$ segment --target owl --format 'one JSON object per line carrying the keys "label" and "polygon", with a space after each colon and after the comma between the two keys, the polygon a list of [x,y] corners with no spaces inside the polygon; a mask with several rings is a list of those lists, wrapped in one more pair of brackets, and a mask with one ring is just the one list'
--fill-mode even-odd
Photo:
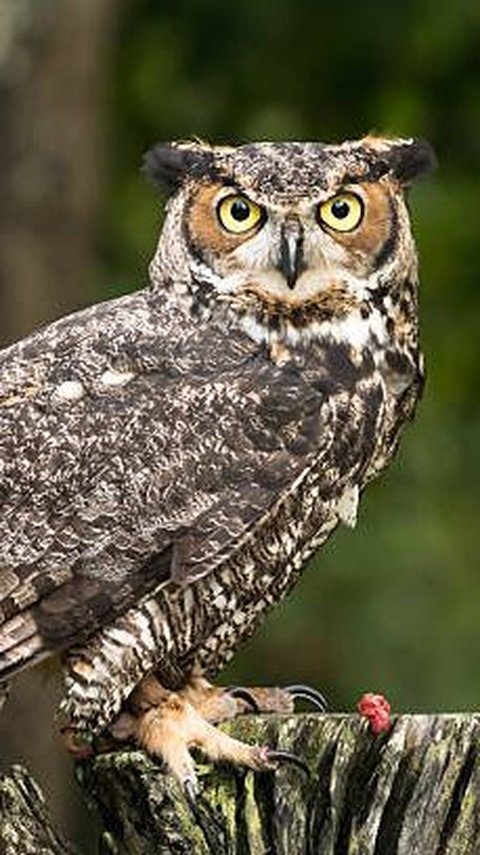
{"label": "owl", "polygon": [[433,166],[433,152],[424,140],[369,137],[339,144],[262,142],[235,147],[186,142],[157,145],[145,158],[146,173],[169,194],[164,224],[144,289],[60,319],[0,352],[0,684],[47,656],[61,654],[65,677],[64,713],[73,742],[107,732],[115,739],[133,740],[161,758],[190,794],[197,787],[191,749],[257,769],[272,768],[283,758],[267,747],[243,744],[216,730],[215,723],[254,707],[263,711],[292,709],[294,689],[221,689],[211,682],[275,604],[288,594],[308,560],[340,524],[354,525],[361,491],[390,463],[404,425],[411,419],[424,382],[417,326],[417,260],[405,195],[413,180]]}

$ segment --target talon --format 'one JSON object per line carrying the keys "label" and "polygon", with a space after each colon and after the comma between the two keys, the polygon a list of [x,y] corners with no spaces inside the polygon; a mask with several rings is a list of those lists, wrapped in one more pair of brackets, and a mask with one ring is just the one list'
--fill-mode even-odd
{"label": "talon", "polygon": [[252,707],[254,711],[275,711],[290,712],[293,708],[293,692],[299,692],[305,687],[295,686],[288,691],[274,688],[249,690],[239,686],[218,690],[205,680],[197,679],[177,692],[167,690],[159,682],[157,686],[152,680],[139,684],[135,696],[134,713],[125,710],[114,723],[113,730],[117,736],[131,738],[150,754],[161,758],[168,769],[181,785],[185,798],[194,812],[198,810],[197,802],[198,788],[191,750],[198,750],[211,761],[228,762],[258,771],[275,770],[281,762],[293,764],[305,774],[309,775],[308,767],[302,760],[289,752],[273,750],[267,746],[249,745],[214,727],[213,723],[226,717],[233,717],[240,712],[242,704],[235,704],[235,697]]}
{"label": "talon", "polygon": [[94,752],[91,741],[87,736],[83,735],[73,727],[67,725],[61,729],[61,737],[66,748],[66,749],[78,759],[86,759],[92,756]]}
{"label": "talon", "polygon": [[321,711],[324,712],[328,709],[328,704],[326,699],[321,692],[309,686],[301,684],[296,684],[294,685],[286,686],[285,691],[289,693],[293,699],[298,699],[296,698],[307,700],[309,701]]}
{"label": "talon", "polygon": [[198,786],[195,780],[191,778],[186,778],[182,783],[185,797],[191,808],[195,810],[196,804],[196,798],[198,794]]}
{"label": "talon", "polygon": [[251,693],[247,689],[237,686],[227,688],[226,693],[232,697],[240,699],[246,702],[251,707],[253,712],[258,713],[261,711],[257,702]]}
{"label": "talon", "polygon": [[276,764],[281,763],[287,763],[295,766],[310,778],[311,774],[308,766],[303,760],[293,753],[281,750],[268,749],[268,760]]}

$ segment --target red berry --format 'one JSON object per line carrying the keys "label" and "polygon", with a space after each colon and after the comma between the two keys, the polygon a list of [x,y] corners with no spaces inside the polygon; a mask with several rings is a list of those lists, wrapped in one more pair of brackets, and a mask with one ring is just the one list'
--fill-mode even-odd
{"label": "red berry", "polygon": [[382,694],[365,693],[357,704],[357,709],[360,714],[369,720],[372,731],[376,734],[385,731],[389,731],[391,727],[391,723],[390,716],[391,708],[390,704]]}

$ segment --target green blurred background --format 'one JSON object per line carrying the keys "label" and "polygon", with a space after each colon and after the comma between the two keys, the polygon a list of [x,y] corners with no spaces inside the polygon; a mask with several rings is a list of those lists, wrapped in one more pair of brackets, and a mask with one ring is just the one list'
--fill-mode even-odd
{"label": "green blurred background", "polygon": [[[427,137],[437,149],[439,172],[412,191],[411,204],[421,259],[421,324],[428,369],[426,393],[414,424],[405,435],[396,463],[365,494],[356,531],[341,530],[312,563],[289,600],[278,607],[224,675],[227,683],[309,682],[325,691],[334,710],[352,710],[363,691],[384,691],[396,711],[475,710],[480,693],[480,571],[478,558],[480,479],[480,258],[480,5],[477,0],[418,0],[388,5],[378,0],[334,4],[318,0],[244,0],[235,4],[201,0],[105,1],[103,20],[95,19],[94,2],[84,0],[80,16],[98,55],[90,78],[91,106],[82,88],[82,112],[76,129],[77,161],[89,150],[88,179],[92,190],[82,215],[88,264],[66,265],[61,289],[49,301],[31,297],[36,310],[20,330],[73,306],[114,296],[143,285],[161,220],[161,203],[138,172],[142,153],[156,141],[198,136],[211,141],[238,142],[254,139],[343,140],[370,132]],[[39,38],[60,38],[67,9],[70,32],[64,58],[66,70],[79,48],[81,27],[72,33],[71,19],[80,6],[76,0],[38,1],[46,13]],[[47,231],[41,221],[38,233],[53,242],[55,256],[62,243],[62,216]],[[12,298],[7,275],[0,279],[5,318]],[[56,134],[57,153],[69,145],[70,121],[65,121],[65,138]],[[63,284],[72,288],[73,266],[83,271],[67,301]],[[45,99],[37,125],[48,119],[49,99]],[[33,125],[31,150],[43,132]],[[17,223],[23,209],[17,205],[11,217]],[[12,161],[25,170],[17,150]],[[3,335],[13,334],[13,321]],[[94,17],[85,25],[88,9]]]}
{"label": "green blurred background", "polygon": [[480,695],[480,575],[477,522],[480,504],[480,268],[479,251],[480,229],[480,4],[473,2],[383,4],[375,0],[362,3],[284,2],[245,0],[237,4],[163,1],[138,3],[126,19],[117,44],[115,91],[109,128],[108,187],[100,246],[109,294],[142,282],[158,228],[158,206],[136,169],[141,152],[156,140],[193,136],[231,142],[253,139],[318,139],[326,141],[354,138],[372,130],[390,134],[426,136],[435,146],[441,164],[437,174],[412,192],[412,210],[421,257],[423,341],[428,364],[428,386],[416,423],[406,434],[396,465],[365,494],[357,530],[340,532],[312,563],[301,584],[229,670],[228,680],[308,680],[326,690],[334,707],[350,709],[363,689],[384,690],[398,709],[438,710],[475,707]]}

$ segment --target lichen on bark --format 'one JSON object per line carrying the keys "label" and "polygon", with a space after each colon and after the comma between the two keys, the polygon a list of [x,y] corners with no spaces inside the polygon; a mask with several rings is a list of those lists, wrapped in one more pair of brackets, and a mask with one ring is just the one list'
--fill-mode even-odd
{"label": "lichen on bark", "polygon": [[[394,719],[391,732],[375,736],[361,716],[315,715],[287,716],[246,716],[224,728],[239,738],[292,751],[306,761],[311,773],[309,778],[294,766],[281,766],[275,773],[259,773],[198,762],[200,794],[193,810],[176,781],[166,774],[160,762],[134,750],[102,754],[77,764],[77,777],[90,804],[99,812],[104,830],[99,850],[102,855],[258,855],[318,855],[477,855],[480,850],[480,717],[475,715],[415,716],[405,715]],[[14,769],[0,780],[0,855],[59,855],[73,852],[50,827],[41,795],[24,770]],[[14,849],[20,827],[26,829],[21,848]]]}
{"label": "lichen on bark", "polygon": [[0,777],[0,855],[75,855],[75,850],[52,826],[43,794],[36,783],[22,766],[14,766]]}
{"label": "lichen on bark", "polygon": [[358,716],[316,714],[280,717],[248,716],[224,728],[239,738],[291,750],[307,762],[311,772],[309,779],[293,766],[283,766],[273,774],[256,774],[244,770],[206,765],[199,766],[200,794],[194,813],[188,806],[177,784],[164,775],[160,765],[139,752],[103,755],[81,766],[83,786],[100,809],[103,822],[115,840],[117,855],[148,852],[253,855],[270,852],[280,855],[307,855],[311,853],[357,855],[417,855],[476,855],[480,851],[479,766],[477,755],[480,733],[480,721],[475,715],[427,716],[398,716],[389,734],[372,735],[367,723]]}

